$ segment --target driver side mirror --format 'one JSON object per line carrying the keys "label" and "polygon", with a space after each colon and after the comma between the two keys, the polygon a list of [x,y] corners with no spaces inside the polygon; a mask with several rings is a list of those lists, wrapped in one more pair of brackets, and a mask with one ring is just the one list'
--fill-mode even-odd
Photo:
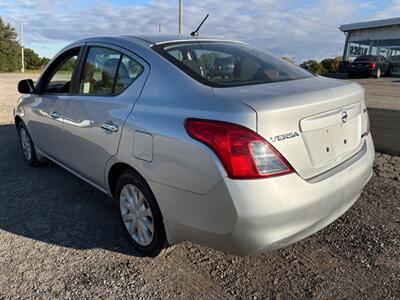
{"label": "driver side mirror", "polygon": [[32,94],[34,90],[34,84],[32,79],[24,79],[26,80],[21,80],[18,84],[18,92],[22,94]]}

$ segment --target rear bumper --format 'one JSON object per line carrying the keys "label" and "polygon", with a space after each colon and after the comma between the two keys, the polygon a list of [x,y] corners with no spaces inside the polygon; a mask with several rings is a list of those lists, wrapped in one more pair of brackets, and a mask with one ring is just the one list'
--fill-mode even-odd
{"label": "rear bumper", "polygon": [[348,75],[359,76],[369,76],[376,75],[376,70],[372,68],[365,68],[367,69],[350,70],[346,73],[348,73]]}
{"label": "rear bumper", "polygon": [[[174,242],[187,240],[238,255],[250,255],[261,251],[283,247],[308,236],[325,227],[339,217],[352,206],[359,197],[363,188],[371,177],[375,151],[371,135],[366,138],[366,144],[363,151],[333,170],[327,175],[307,181],[295,174],[260,180],[232,180],[226,177],[206,195],[196,195],[188,193],[174,199],[175,215],[164,215],[166,225],[171,232],[170,237]],[[183,211],[178,207],[184,207]]]}

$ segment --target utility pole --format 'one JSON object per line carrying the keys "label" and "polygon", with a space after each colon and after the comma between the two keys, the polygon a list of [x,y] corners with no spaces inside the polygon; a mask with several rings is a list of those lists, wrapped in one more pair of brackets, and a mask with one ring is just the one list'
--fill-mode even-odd
{"label": "utility pole", "polygon": [[179,28],[178,32],[180,36],[182,33],[183,24],[182,23],[183,14],[182,5],[182,0],[179,0]]}
{"label": "utility pole", "polygon": [[23,28],[23,19],[21,18],[20,28],[21,32],[21,71],[23,74],[25,70],[24,55],[24,45]]}

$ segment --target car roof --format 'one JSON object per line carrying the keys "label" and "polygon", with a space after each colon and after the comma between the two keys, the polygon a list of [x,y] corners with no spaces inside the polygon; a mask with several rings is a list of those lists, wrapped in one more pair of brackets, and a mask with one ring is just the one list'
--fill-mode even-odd
{"label": "car roof", "polygon": [[80,43],[95,41],[96,42],[112,42],[123,41],[134,42],[143,46],[150,46],[158,44],[169,43],[173,42],[186,41],[190,42],[193,41],[218,41],[242,43],[238,41],[230,39],[226,39],[221,37],[203,36],[199,36],[195,37],[188,35],[157,34],[152,35],[125,35],[103,36],[94,36],[82,39],[71,44],[72,45]]}
{"label": "car roof", "polygon": [[224,38],[208,36],[200,36],[194,37],[190,35],[184,35],[162,34],[155,34],[153,35],[127,35],[128,37],[141,40],[149,43],[150,44],[157,44],[174,42],[185,41],[191,41],[202,40],[207,41],[211,40],[220,41],[230,41]]}
{"label": "car roof", "polygon": [[142,51],[147,51],[151,46],[159,44],[176,42],[183,41],[187,42],[200,41],[216,41],[238,43],[243,43],[241,42],[227,39],[219,37],[211,37],[203,36],[193,37],[189,35],[156,34],[154,35],[121,35],[99,36],[94,36],[82,39],[75,42],[69,45],[62,49],[59,53],[63,52],[67,49],[79,44],[91,42],[98,42],[109,43],[122,46],[126,48],[130,48],[129,44],[133,43],[140,47],[141,51],[137,47],[136,50],[140,57],[145,52],[140,52]]}

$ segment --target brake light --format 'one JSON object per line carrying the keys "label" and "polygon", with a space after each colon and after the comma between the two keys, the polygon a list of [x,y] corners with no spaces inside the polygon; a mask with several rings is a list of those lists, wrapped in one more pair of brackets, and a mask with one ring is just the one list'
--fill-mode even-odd
{"label": "brake light", "polygon": [[263,178],[287,174],[293,172],[292,168],[279,152],[260,136],[251,130],[247,128],[237,124],[226,122],[210,120],[189,118],[185,122],[185,126],[186,130],[190,136],[208,146],[220,159],[229,177],[235,179]]}
{"label": "brake light", "polygon": [[350,64],[348,65],[348,69],[350,69],[354,66],[351,64]]}
{"label": "brake light", "polygon": [[364,108],[363,113],[365,114],[364,119],[366,123],[366,128],[365,132],[360,136],[362,137],[367,137],[370,132],[370,121],[368,113],[367,108]]}
{"label": "brake light", "polygon": [[376,67],[376,63],[369,63],[369,67],[374,68]]}

